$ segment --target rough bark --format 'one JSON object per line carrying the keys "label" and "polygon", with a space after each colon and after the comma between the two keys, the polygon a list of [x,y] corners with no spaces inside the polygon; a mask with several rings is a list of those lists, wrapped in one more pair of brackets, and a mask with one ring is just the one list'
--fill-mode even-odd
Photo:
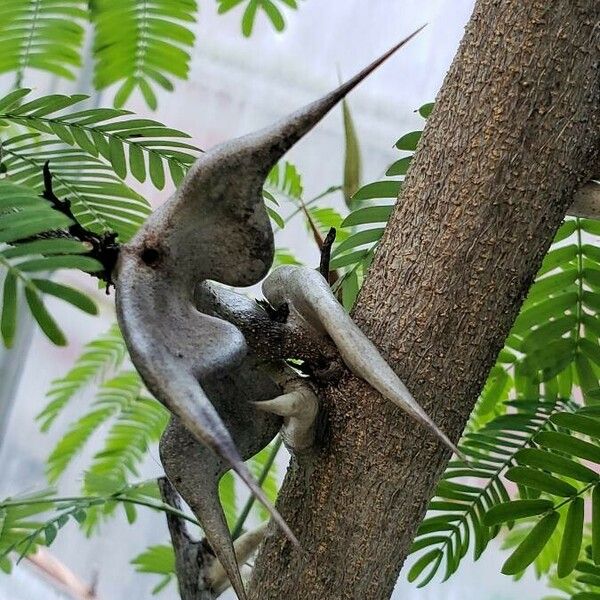
{"label": "rough bark", "polygon": [[[403,190],[353,314],[421,403],[453,439],[457,440],[541,261],[578,188],[593,175],[600,148],[600,4],[595,0],[478,0],[456,58],[446,78]],[[417,528],[449,455],[426,431],[349,375],[334,386],[321,390],[327,421],[323,447],[315,458],[292,462],[277,505],[305,549],[298,553],[273,527],[257,560],[251,593],[253,600],[304,599],[388,599]]]}

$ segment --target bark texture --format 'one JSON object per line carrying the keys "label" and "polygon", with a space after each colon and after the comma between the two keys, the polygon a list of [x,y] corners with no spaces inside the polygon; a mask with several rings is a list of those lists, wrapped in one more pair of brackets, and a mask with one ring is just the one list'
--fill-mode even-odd
{"label": "bark texture", "polygon": [[[600,148],[600,3],[596,0],[479,0],[430,118],[398,204],[357,303],[354,318],[376,344],[418,400],[452,438],[457,440],[545,253],[577,189],[592,176]],[[362,599],[381,600],[389,598],[418,525],[449,456],[432,436],[358,380],[346,375],[338,384],[320,390],[328,421],[318,455],[292,462],[277,506],[302,543],[303,552],[296,551],[273,526],[256,562],[251,594],[254,600]]]}

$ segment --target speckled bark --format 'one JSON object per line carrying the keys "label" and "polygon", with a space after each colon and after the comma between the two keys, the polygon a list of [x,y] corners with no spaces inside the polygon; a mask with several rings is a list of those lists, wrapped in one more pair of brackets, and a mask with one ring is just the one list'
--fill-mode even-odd
{"label": "speckled bark", "polygon": [[[456,58],[445,81],[410,172],[401,201],[393,215],[355,310],[355,319],[379,347],[435,421],[457,439],[548,246],[579,186],[590,177],[598,159],[600,122],[600,3],[596,0],[479,0]],[[429,434],[358,381],[349,376],[321,394],[329,417],[324,447],[315,458],[291,465],[277,506],[301,541],[305,553],[294,551],[278,531],[272,530],[257,561],[251,597],[255,600],[336,599],[382,600],[389,598],[416,529],[449,455]]]}

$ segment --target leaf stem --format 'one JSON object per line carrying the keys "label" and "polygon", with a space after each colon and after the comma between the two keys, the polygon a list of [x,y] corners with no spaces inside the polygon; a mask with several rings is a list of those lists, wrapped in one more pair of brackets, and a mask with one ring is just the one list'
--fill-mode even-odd
{"label": "leaf stem", "polygon": [[80,504],[82,508],[92,506],[96,504],[112,502],[119,502],[132,504],[154,509],[177,516],[201,528],[201,524],[194,518],[182,511],[174,508],[167,504],[160,502],[153,502],[146,500],[126,496],[120,493],[110,496],[72,496],[53,498],[44,498],[25,500],[9,500],[0,502],[0,509],[22,506],[46,504],[58,505],[63,504]]}
{"label": "leaf stem", "polygon": [[[282,445],[282,440],[281,436],[278,436],[273,444],[271,451],[263,467],[263,469],[258,479],[258,484],[262,487],[274,463],[276,457]],[[252,494],[248,499],[235,524],[232,534],[232,539],[235,540],[242,534],[244,525],[255,502],[255,498]]]}

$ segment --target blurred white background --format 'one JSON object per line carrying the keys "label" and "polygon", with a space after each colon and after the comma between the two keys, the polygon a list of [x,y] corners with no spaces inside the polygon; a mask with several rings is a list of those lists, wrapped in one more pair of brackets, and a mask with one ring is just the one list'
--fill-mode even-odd
{"label": "blurred white background", "polygon": [[[305,0],[297,13],[288,14],[286,32],[277,35],[262,16],[251,39],[241,37],[239,10],[219,17],[213,0],[201,0],[190,81],[177,83],[175,93],[159,95],[159,108],[153,115],[139,98],[133,97],[127,108],[193,134],[193,142],[203,148],[262,127],[335,87],[338,67],[345,77],[352,74],[423,23],[429,23],[427,29],[358,88],[349,98],[362,148],[365,182],[378,179],[398,153],[392,147],[399,136],[423,124],[414,110],[434,99],[454,55],[473,6],[473,0]],[[62,349],[54,347],[34,328],[28,353],[26,327],[21,346],[8,353],[0,349],[0,387],[7,388],[10,380],[21,378],[13,393],[0,404],[0,436],[6,424],[0,451],[0,497],[44,488],[44,461],[66,425],[89,405],[90,396],[81,395],[48,434],[41,434],[33,419],[45,404],[44,397],[51,379],[67,371],[85,343],[106,329],[113,320],[112,299],[94,290],[94,281],[80,280],[95,294],[102,309],[101,318],[89,318],[56,302],[50,307],[66,331],[71,345]],[[121,516],[105,526],[101,535],[87,541],[72,525],[63,529],[51,550],[85,582],[96,580],[99,600],[148,599],[157,578],[136,574],[128,562],[149,545],[167,542],[168,536],[162,515],[140,511],[138,522],[131,528]],[[466,560],[457,575],[444,584],[433,583],[418,591],[401,577],[393,598],[407,600],[459,599],[464,600],[504,600],[541,597],[545,586],[528,575],[516,585],[499,573],[503,557],[495,545],[475,565]],[[307,198],[342,180],[343,138],[341,110],[336,110],[290,153],[289,158],[304,176]],[[9,577],[0,575],[0,600],[47,600],[60,597],[25,562]],[[90,92],[90,64],[86,65],[77,84],[52,81],[29,71],[24,83],[40,94],[51,92]],[[282,233],[277,245],[289,247],[301,258],[316,263],[316,254],[299,223]],[[68,472],[61,489],[69,493],[78,491],[78,476],[97,447],[103,431]],[[161,470],[155,449],[143,470],[143,477],[159,476]],[[166,200],[170,190],[141,189],[155,206]],[[167,600],[178,598],[173,585],[158,597]],[[110,105],[113,96],[109,91],[98,100],[97,105]]]}

